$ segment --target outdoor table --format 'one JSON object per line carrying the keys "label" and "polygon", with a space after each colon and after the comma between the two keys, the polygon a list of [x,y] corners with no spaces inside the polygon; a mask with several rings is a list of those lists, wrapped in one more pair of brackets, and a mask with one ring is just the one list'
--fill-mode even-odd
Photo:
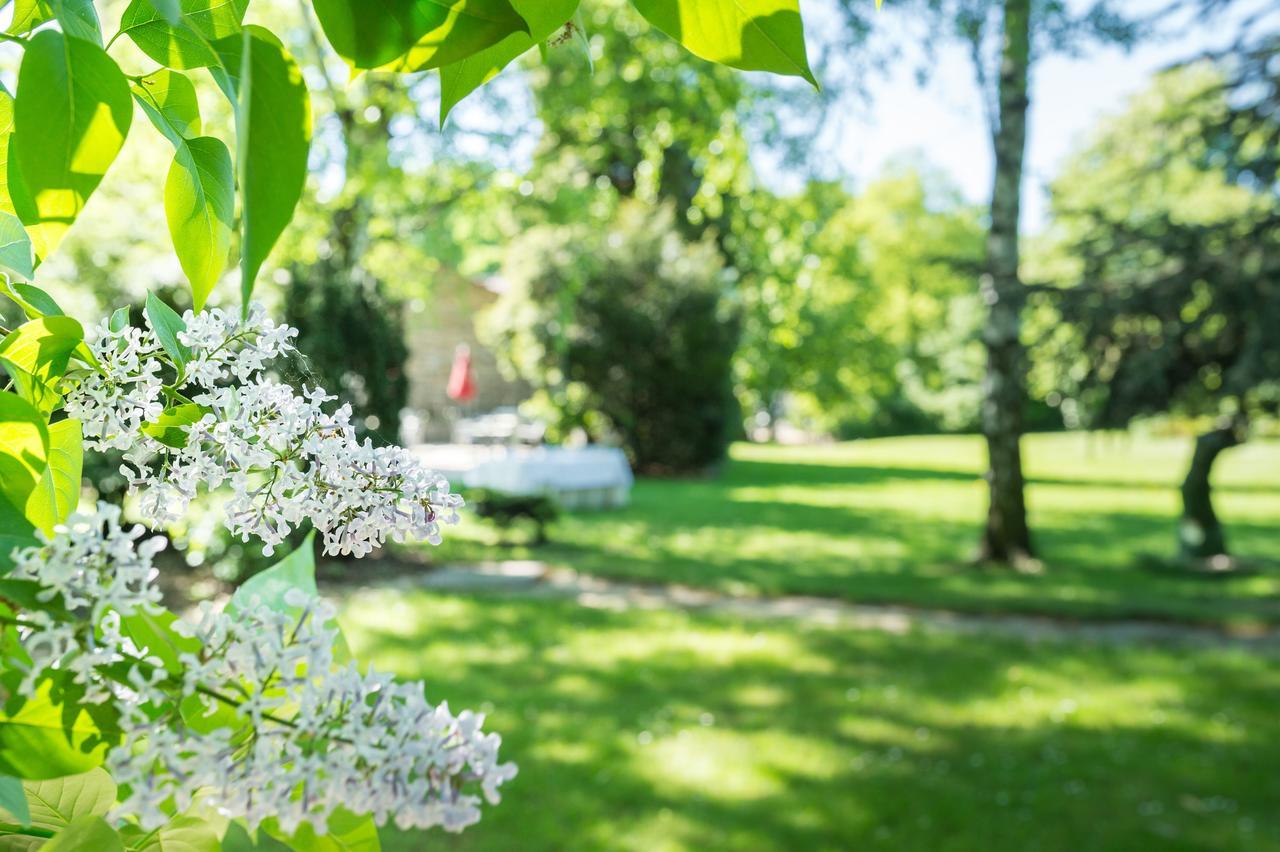
{"label": "outdoor table", "polygon": [[547,447],[514,450],[481,461],[462,475],[465,486],[487,488],[511,494],[543,494],[555,498],[560,505],[570,509],[619,507],[627,504],[633,476],[625,454],[618,448],[599,446],[588,446],[579,448]]}

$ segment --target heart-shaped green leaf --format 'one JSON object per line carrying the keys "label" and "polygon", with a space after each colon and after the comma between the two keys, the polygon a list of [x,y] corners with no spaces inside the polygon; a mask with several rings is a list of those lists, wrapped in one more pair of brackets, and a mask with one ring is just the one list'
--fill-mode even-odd
{"label": "heart-shaped green leaf", "polygon": [[100,768],[94,768],[87,772],[48,780],[27,781],[22,784],[30,807],[31,827],[60,833],[77,819],[86,816],[104,816],[115,803],[117,788],[108,773]]}
{"label": "heart-shaped green leaf", "polygon": [[34,273],[31,241],[20,221],[11,213],[0,210],[0,270],[24,280],[29,280]]}
{"label": "heart-shaped green leaf", "polygon": [[217,66],[221,61],[211,43],[239,32],[249,0],[179,0],[177,19],[173,15],[173,3],[158,3],[153,0],[133,0],[123,13],[120,26],[122,34],[126,34],[148,57],[168,68],[181,70]]}
{"label": "heart-shaped green leaf", "polygon": [[21,673],[11,670],[0,676],[10,698],[0,712],[0,772],[27,780],[53,779],[84,772],[99,766],[109,745],[119,738],[118,726],[109,718],[111,709],[104,705],[89,705],[80,700],[84,689],[75,687],[65,674],[41,680],[32,696],[25,698],[16,694],[16,681],[21,679]]}
{"label": "heart-shaped green leaf", "polygon": [[185,75],[168,69],[160,69],[137,80],[131,88],[132,94],[154,126],[175,145],[180,145],[184,139],[199,135],[201,131],[201,121],[195,87]]}
{"label": "heart-shaped green leaf", "polygon": [[16,213],[26,227],[38,261],[47,258],[55,249],[118,154],[132,121],[133,107],[126,79],[113,60],[98,45],[51,30],[43,30],[29,40],[19,71],[14,130],[10,139],[9,188]]}
{"label": "heart-shaped green leaf", "polygon": [[24,511],[28,500],[46,466],[49,444],[48,428],[42,414],[28,402],[14,393],[0,391],[0,494],[14,507]]}
{"label": "heart-shaped green leaf", "polygon": [[100,816],[84,816],[76,819],[41,848],[42,852],[114,852],[125,852],[122,840],[118,833]]}
{"label": "heart-shaped green leaf", "polygon": [[25,515],[32,523],[47,534],[52,534],[55,526],[64,522],[77,506],[80,494],[83,460],[82,432],[80,420],[69,418],[48,425],[49,446],[46,465],[26,502]]}
{"label": "heart-shaped green leaf", "polygon": [[197,137],[185,141],[178,148],[166,179],[164,196],[166,217],[172,241],[181,266],[189,281],[195,310],[200,311],[226,267],[231,246],[234,218],[234,169],[230,153],[222,141],[213,137]]}
{"label": "heart-shaped green leaf", "polygon": [[458,61],[498,42],[514,32],[528,32],[528,26],[509,0],[381,0],[375,10],[360,0],[315,0],[313,6],[323,29],[335,51],[355,67],[367,69],[386,66],[401,71],[423,70]]}
{"label": "heart-shaped green leaf", "polygon": [[511,62],[549,37],[573,18],[580,0],[512,0],[512,4],[528,23],[529,33],[518,32],[510,34],[497,43],[461,60],[440,67],[441,90],[440,121],[442,126],[448,114],[458,102],[497,74]]}
{"label": "heart-shaped green leaf", "polygon": [[143,425],[143,431],[168,446],[180,449],[186,445],[188,436],[185,427],[197,422],[209,411],[205,407],[192,403],[187,403],[166,409],[155,422]]}
{"label": "heart-shaped green leaf", "polygon": [[292,216],[305,184],[311,129],[311,115],[309,97],[298,65],[275,37],[261,27],[249,26],[240,35],[218,41],[217,46],[225,72],[216,76],[223,89],[236,104],[237,167],[241,197],[241,298],[247,306],[258,272]]}
{"label": "heart-shaped green leaf", "polygon": [[817,82],[809,67],[798,0],[632,0],[633,4],[648,21],[701,58],[745,70],[756,70],[801,77],[817,87]]}
{"label": "heart-shaped green leaf", "polygon": [[67,368],[71,354],[78,349],[84,338],[82,326],[75,320],[64,316],[49,316],[31,320],[11,332],[0,343],[0,362],[9,374],[19,394],[38,409],[45,412],[52,411],[60,399],[56,386]]}

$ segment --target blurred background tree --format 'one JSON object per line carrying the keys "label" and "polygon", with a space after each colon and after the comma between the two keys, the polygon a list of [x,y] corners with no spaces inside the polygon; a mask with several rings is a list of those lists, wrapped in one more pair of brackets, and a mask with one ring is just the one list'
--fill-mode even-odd
{"label": "blurred background tree", "polygon": [[297,264],[287,269],[287,285],[284,291],[284,322],[298,329],[297,347],[303,357],[298,364],[299,381],[326,387],[352,405],[357,433],[370,435],[378,443],[395,443],[398,439],[401,414],[407,404],[408,382],[404,366],[409,354],[404,335],[402,306],[387,297],[382,286],[363,269],[344,266],[331,255],[309,265]]}
{"label": "blurred background tree", "polygon": [[[994,167],[980,284],[986,311],[982,334],[988,362],[983,386],[982,427],[988,450],[988,514],[978,554],[985,561],[1035,569],[1036,565],[1026,510],[1021,442],[1028,405],[1022,319],[1026,295],[1020,276],[1020,231],[1027,119],[1031,103],[1031,76],[1035,64],[1054,52],[1078,53],[1092,43],[1132,44],[1142,30],[1109,0],[1099,0],[1083,8],[1060,0],[923,0],[915,6],[922,31],[911,30],[928,47],[950,37],[967,46],[991,141]],[[861,4],[841,0],[840,7],[849,21],[847,33],[854,42],[863,39]],[[921,66],[920,76],[927,76],[928,68]]]}
{"label": "blurred background tree", "polygon": [[[997,87],[1011,5],[939,0],[889,5],[904,25],[866,44],[875,5],[842,1],[813,5],[814,64],[831,78],[820,95],[800,83],[732,73],[683,53],[622,3],[602,0],[584,7],[581,34],[528,56],[438,126],[439,82],[430,75],[403,81],[365,73],[346,86],[344,64],[314,50],[314,27],[293,3],[255,5],[299,56],[316,104],[317,128],[307,193],[276,257],[277,309],[301,329],[303,358],[287,366],[291,379],[324,381],[354,400],[359,421],[375,441],[395,439],[407,385],[408,335],[419,334],[438,287],[524,290],[522,260],[539,240],[562,245],[546,264],[565,280],[595,266],[585,254],[601,237],[576,233],[587,220],[629,233],[623,208],[668,209],[680,254],[709,248],[717,264],[716,341],[738,340],[730,355],[732,395],[718,394],[725,433],[764,438],[855,437],[980,429],[994,291],[981,283],[991,264],[992,205],[975,205],[923,158],[900,158],[878,175],[855,184],[832,159],[814,156],[815,133],[846,132],[881,67],[889,67],[917,39],[927,60],[945,41],[969,51],[992,128],[1003,127]],[[173,259],[145,252],[166,240],[152,181],[135,180],[165,143],[156,134],[136,134],[94,202],[122,212],[85,218],[60,255],[40,273],[64,292],[74,283],[86,299],[77,314],[131,302],[136,291],[182,283]],[[1220,64],[1227,112],[1201,122],[1213,139],[1197,168],[1224,178],[1238,195],[1274,165],[1275,140],[1257,135],[1269,106],[1264,35],[1229,49]],[[1081,282],[1084,257],[1103,252],[1101,239],[1135,212],[1119,209],[1091,219],[1066,196],[1113,188],[1091,165],[1061,179],[1051,250],[1018,265],[1017,288],[1005,287],[1006,308],[1024,299],[1023,278],[1060,287]],[[1128,44],[1143,30],[1109,5],[1029,0],[1027,75],[1051,52],[1078,53],[1093,44]],[[997,403],[995,416],[1022,420],[1016,431],[1104,423],[1094,396],[1058,376],[1066,343],[1030,353],[1035,390]],[[592,436],[621,437],[618,427],[568,392],[540,394],[558,435],[579,424]],[[1082,333],[1082,317],[1062,325],[1060,309],[1035,302],[1014,342]],[[1219,413],[1216,404],[1192,405],[1189,397],[1170,406],[1143,405],[1131,417]],[[559,288],[526,291],[538,316],[558,316],[563,306]],[[1178,157],[1147,152],[1144,168],[1174,172]],[[221,109],[217,92],[201,91],[202,107]],[[1252,137],[1222,122],[1251,121]],[[1183,249],[1172,242],[1157,247],[1171,259]],[[1088,353],[1076,343],[1072,363],[1084,364]],[[1026,104],[1010,103],[1013,124]]]}
{"label": "blurred background tree", "polygon": [[977,425],[979,384],[981,376],[980,305],[974,285],[975,271],[982,259],[982,230],[979,211],[965,202],[944,177],[909,163],[892,168],[834,214],[816,239],[820,285],[807,306],[829,344],[819,348],[809,374],[813,407],[834,414],[837,434],[848,437],[970,430]]}
{"label": "blurred background tree", "polygon": [[[1054,213],[1060,248],[1068,260],[1062,276],[1075,285],[1057,295],[1064,324],[1047,340],[1041,361],[1076,407],[1072,412],[1084,425],[1107,428],[1125,427],[1136,417],[1166,412],[1201,418],[1209,427],[1198,438],[1182,488],[1183,508],[1179,539],[1182,556],[1198,559],[1228,554],[1227,544],[1210,496],[1210,474],[1218,454],[1243,440],[1250,416],[1276,413],[1280,398],[1280,209],[1276,189],[1276,140],[1280,138],[1280,113],[1275,110],[1279,79],[1274,62],[1248,55],[1234,64],[1196,63],[1164,74],[1121,115],[1105,124],[1054,185]],[[1280,42],[1272,40],[1267,48],[1273,61]]]}
{"label": "blurred background tree", "polygon": [[[680,53],[623,5],[603,3],[586,19],[596,67],[588,77],[578,51],[555,47],[530,74],[535,113],[544,127],[517,200],[496,216],[508,241],[530,226],[568,224],[586,215],[609,217],[623,199],[671,205],[677,229],[686,240],[710,236],[726,268],[726,295],[737,307],[744,331],[734,360],[738,400],[750,425],[766,431],[785,415],[812,431],[852,436],[964,428],[975,410],[972,401],[974,349],[962,357],[940,357],[946,344],[977,340],[976,274],[982,233],[978,218],[942,180],[903,166],[858,200],[844,182],[808,177],[814,159],[793,173],[802,179],[798,192],[778,193],[759,181],[757,160],[787,164],[827,115],[827,102],[797,90],[787,99],[786,84],[727,74]],[[484,273],[497,272],[500,255],[490,253]],[[860,11],[848,30],[858,39]],[[945,334],[933,326],[945,316]],[[846,80],[839,94],[854,94]]]}
{"label": "blurred background tree", "polygon": [[732,360],[738,344],[738,323],[724,297],[721,259],[710,240],[690,244],[679,234],[670,205],[654,208],[637,200],[622,205],[613,221],[589,226],[532,229],[513,246],[505,272],[509,288],[486,319],[487,336],[514,370],[540,393],[559,436],[579,427],[596,441],[617,437],[638,472],[663,475],[698,472],[720,461],[737,427],[732,390]]}

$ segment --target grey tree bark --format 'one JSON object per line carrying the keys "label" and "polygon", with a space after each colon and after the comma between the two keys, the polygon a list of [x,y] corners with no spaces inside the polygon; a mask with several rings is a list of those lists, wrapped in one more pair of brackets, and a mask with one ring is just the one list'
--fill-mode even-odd
{"label": "grey tree bark", "polygon": [[1027,524],[1020,444],[1025,396],[1025,357],[1020,337],[1025,291],[1019,277],[1019,243],[1018,234],[1026,125],[1030,55],[1031,0],[1005,0],[998,77],[997,112],[992,130],[995,165],[982,292],[989,311],[983,335],[988,355],[981,420],[989,454],[989,509],[980,552],[981,559],[1015,565],[1032,560],[1033,550]]}

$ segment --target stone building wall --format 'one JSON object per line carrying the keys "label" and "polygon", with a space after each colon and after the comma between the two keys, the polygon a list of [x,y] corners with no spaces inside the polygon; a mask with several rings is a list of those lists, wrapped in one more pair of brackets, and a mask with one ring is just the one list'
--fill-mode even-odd
{"label": "stone building wall", "polygon": [[[529,389],[523,383],[507,381],[500,373],[494,353],[480,343],[475,332],[475,316],[497,300],[497,294],[474,280],[443,270],[436,277],[431,298],[408,306],[405,316],[407,342],[409,349],[407,371],[410,383],[409,407],[420,420],[419,434],[407,438],[430,442],[448,441],[452,424],[456,417],[486,413],[503,406],[516,406],[529,396]],[[446,388],[458,343],[466,343],[470,347],[477,394],[475,399],[461,407],[446,396]]]}

